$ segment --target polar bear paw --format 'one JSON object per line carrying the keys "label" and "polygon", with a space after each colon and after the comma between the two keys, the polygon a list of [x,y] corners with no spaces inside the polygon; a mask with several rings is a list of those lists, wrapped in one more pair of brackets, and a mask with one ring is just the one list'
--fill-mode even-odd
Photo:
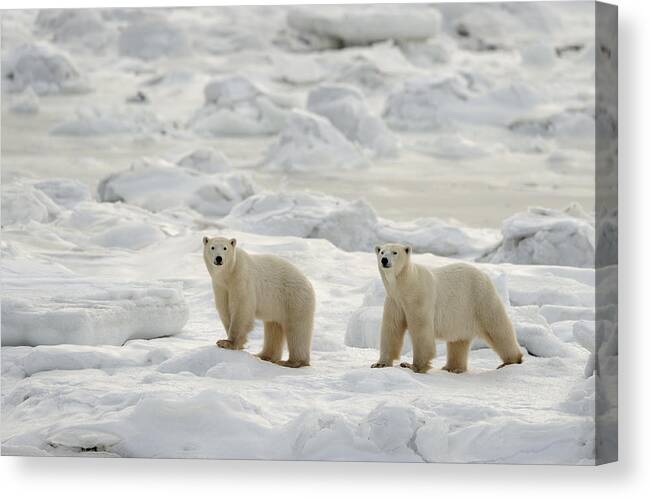
{"label": "polar bear paw", "polygon": [[238,349],[231,340],[217,340],[216,345],[220,348],[233,350],[237,350]]}
{"label": "polar bear paw", "polygon": [[382,362],[376,362],[369,367],[374,368],[381,368],[392,367],[390,364]]}
{"label": "polar bear paw", "polygon": [[465,369],[461,367],[449,366],[445,365],[442,369],[443,370],[452,373],[456,374],[460,374],[466,372],[466,369]]}
{"label": "polar bear paw", "polygon": [[425,366],[423,367],[417,366],[411,363],[405,362],[401,362],[399,367],[411,369],[413,372],[418,373],[424,374],[427,373],[430,368],[430,366]]}

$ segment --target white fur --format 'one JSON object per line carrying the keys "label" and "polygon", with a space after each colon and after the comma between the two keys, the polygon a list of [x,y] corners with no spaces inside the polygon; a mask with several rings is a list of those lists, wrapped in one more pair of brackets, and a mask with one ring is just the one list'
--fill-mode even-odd
{"label": "white fur", "polygon": [[[227,334],[227,340],[218,340],[217,345],[223,348],[239,350],[243,348],[256,318],[264,321],[265,336],[263,350],[258,354],[260,358],[291,367],[309,366],[315,305],[315,295],[309,280],[295,267],[286,260],[270,255],[250,255],[238,247],[235,239],[204,237],[204,261],[211,277],[216,307]],[[289,361],[281,361],[285,341],[289,351]]]}
{"label": "white fur", "polygon": [[447,341],[447,363],[443,369],[453,372],[463,372],[467,370],[467,360],[471,342],[477,337],[484,339],[498,354],[504,362],[501,366],[522,362],[522,357],[511,322],[491,280],[475,267],[462,263],[454,264],[432,269],[411,262],[411,247],[396,244],[389,244],[376,247],[378,266],[387,294],[385,301],[381,337],[381,352],[379,361],[371,367],[389,367],[399,358],[406,330],[410,332],[413,348],[413,363],[402,363],[401,367],[408,367],[417,372],[425,372],[431,368],[431,361],[436,355],[435,339]]}

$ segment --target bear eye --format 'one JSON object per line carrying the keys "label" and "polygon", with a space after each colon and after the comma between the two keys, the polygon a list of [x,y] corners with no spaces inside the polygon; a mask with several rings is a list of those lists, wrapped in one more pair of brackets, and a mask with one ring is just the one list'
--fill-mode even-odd
{"label": "bear eye", "polygon": [[215,248],[214,246],[213,246],[211,246],[211,250],[213,250],[214,252]]}
{"label": "bear eye", "polygon": [[397,255],[398,253],[394,251],[393,254],[393,255]]}
{"label": "bear eye", "polygon": [[224,247],[224,251],[227,251],[227,247]]}

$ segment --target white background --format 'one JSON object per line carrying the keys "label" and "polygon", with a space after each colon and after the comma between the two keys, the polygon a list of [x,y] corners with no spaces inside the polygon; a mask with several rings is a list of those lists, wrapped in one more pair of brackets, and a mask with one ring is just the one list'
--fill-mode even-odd
{"label": "white background", "polygon": [[[651,493],[649,394],[651,390],[647,355],[651,350],[647,313],[649,306],[647,281],[651,281],[649,269],[650,254],[647,214],[651,214],[651,166],[647,149],[651,144],[647,116],[651,111],[651,72],[649,65],[651,46],[651,2],[636,0],[619,0],[619,69],[619,188],[620,210],[619,228],[620,294],[619,336],[620,348],[620,463],[594,468],[539,466],[396,464],[155,460],[0,457],[0,487],[4,497],[93,498],[128,496],[190,498],[200,494],[218,497],[318,497],[356,496],[362,498],[398,496],[423,497],[520,497],[642,497]],[[154,2],[125,0],[93,3],[93,7],[114,6],[207,5],[275,2],[238,2],[183,0]],[[4,0],[2,8],[89,7],[80,1],[24,1]],[[282,3],[333,3],[329,2],[299,2],[286,0]]]}

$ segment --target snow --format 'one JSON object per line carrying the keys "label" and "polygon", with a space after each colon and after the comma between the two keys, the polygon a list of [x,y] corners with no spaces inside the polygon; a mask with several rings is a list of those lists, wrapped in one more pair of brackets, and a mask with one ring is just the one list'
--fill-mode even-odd
{"label": "snow", "polygon": [[3,51],[2,64],[2,89],[12,93],[21,92],[31,87],[36,94],[41,95],[64,93],[83,93],[89,91],[88,84],[65,52],[46,43],[35,43],[22,45],[7,51]]}
{"label": "snow", "polygon": [[9,107],[12,112],[19,114],[36,114],[39,110],[39,97],[30,86],[25,89],[22,93],[12,98]]}
{"label": "snow", "polygon": [[78,108],[75,117],[56,125],[50,130],[50,134],[57,135],[87,137],[105,135],[123,134],[146,135],[165,133],[166,125],[154,114],[146,110],[118,109],[111,109],[95,106]]}
{"label": "snow", "polygon": [[317,10],[308,7],[292,9],[287,17],[289,26],[301,32],[331,40],[336,44],[347,46],[354,45],[365,45],[390,39],[395,40],[403,40],[426,39],[434,36],[438,33],[441,20],[438,11],[428,6],[409,5],[405,6],[392,6],[388,8],[378,8],[374,5],[344,7],[332,6]]}
{"label": "snow", "polygon": [[396,138],[388,129],[381,118],[371,114],[361,92],[353,87],[341,85],[318,86],[309,93],[307,103],[307,110],[325,117],[351,141],[358,143],[362,148],[367,149],[379,156],[396,156],[398,147],[398,142]]}
{"label": "snow", "polygon": [[190,208],[206,216],[222,216],[227,214],[235,204],[253,195],[257,189],[248,174],[239,172],[206,174],[194,168],[196,161],[191,162],[192,167],[179,166],[166,161],[144,158],[125,171],[110,175],[102,180],[98,187],[99,200],[106,202],[126,202],[156,212],[180,206]]}
{"label": "snow", "polygon": [[458,227],[436,219],[419,219],[408,223],[391,221],[380,218],[369,204],[362,200],[349,201],[315,192],[262,192],[248,198],[236,206],[222,221],[226,226],[239,230],[268,235],[288,235],[297,237],[326,239],[336,246],[349,251],[371,251],[376,244],[391,241],[401,241],[412,246],[417,251],[449,256],[453,255],[469,257],[481,254],[494,247],[498,241],[498,235],[494,231]]}
{"label": "snow", "polygon": [[514,215],[505,220],[502,225],[503,241],[490,260],[496,262],[526,263],[580,267],[594,267],[595,249],[595,235],[594,222],[588,219],[583,213],[575,214],[572,206],[563,211],[538,208],[530,208],[528,212]]}
{"label": "snow", "polygon": [[364,155],[360,148],[348,140],[329,120],[309,112],[294,109],[287,117],[286,125],[277,139],[268,150],[264,163],[266,169],[289,172],[319,170],[327,171],[365,168],[369,166],[368,160]]}
{"label": "snow", "polygon": [[261,135],[276,133],[283,128],[288,110],[271,96],[259,88],[246,78],[241,76],[233,76],[211,81],[204,89],[205,103],[203,107],[194,113],[189,123],[190,127],[202,135],[216,136]]}
{"label": "snow", "polygon": [[[594,207],[595,128],[613,137],[617,129],[614,108],[594,95],[595,56],[603,62],[607,51],[597,50],[590,3],[555,3],[328,6],[257,6],[181,9],[94,9],[3,12],[2,47],[2,391],[1,453],[40,456],[150,457],[581,464],[595,463],[595,416],[608,428],[617,423],[611,378],[617,367],[617,212],[586,213],[574,203]],[[481,341],[474,342],[467,374],[444,373],[446,345],[440,342],[432,370],[423,376],[401,368],[369,369],[377,359],[384,292],[372,246],[389,241],[411,244],[416,262],[435,267],[465,259],[490,276],[513,321],[525,362],[496,371],[501,359]],[[317,298],[311,367],[293,370],[259,360],[263,327],[257,322],[244,351],[220,351],[214,343],[225,336],[201,255],[203,235],[234,237],[246,251],[276,255],[292,261],[312,281]],[[613,179],[615,150],[598,151],[607,158],[602,170]],[[604,250],[597,273],[593,267],[595,240]],[[412,360],[408,338],[401,361]]]}

